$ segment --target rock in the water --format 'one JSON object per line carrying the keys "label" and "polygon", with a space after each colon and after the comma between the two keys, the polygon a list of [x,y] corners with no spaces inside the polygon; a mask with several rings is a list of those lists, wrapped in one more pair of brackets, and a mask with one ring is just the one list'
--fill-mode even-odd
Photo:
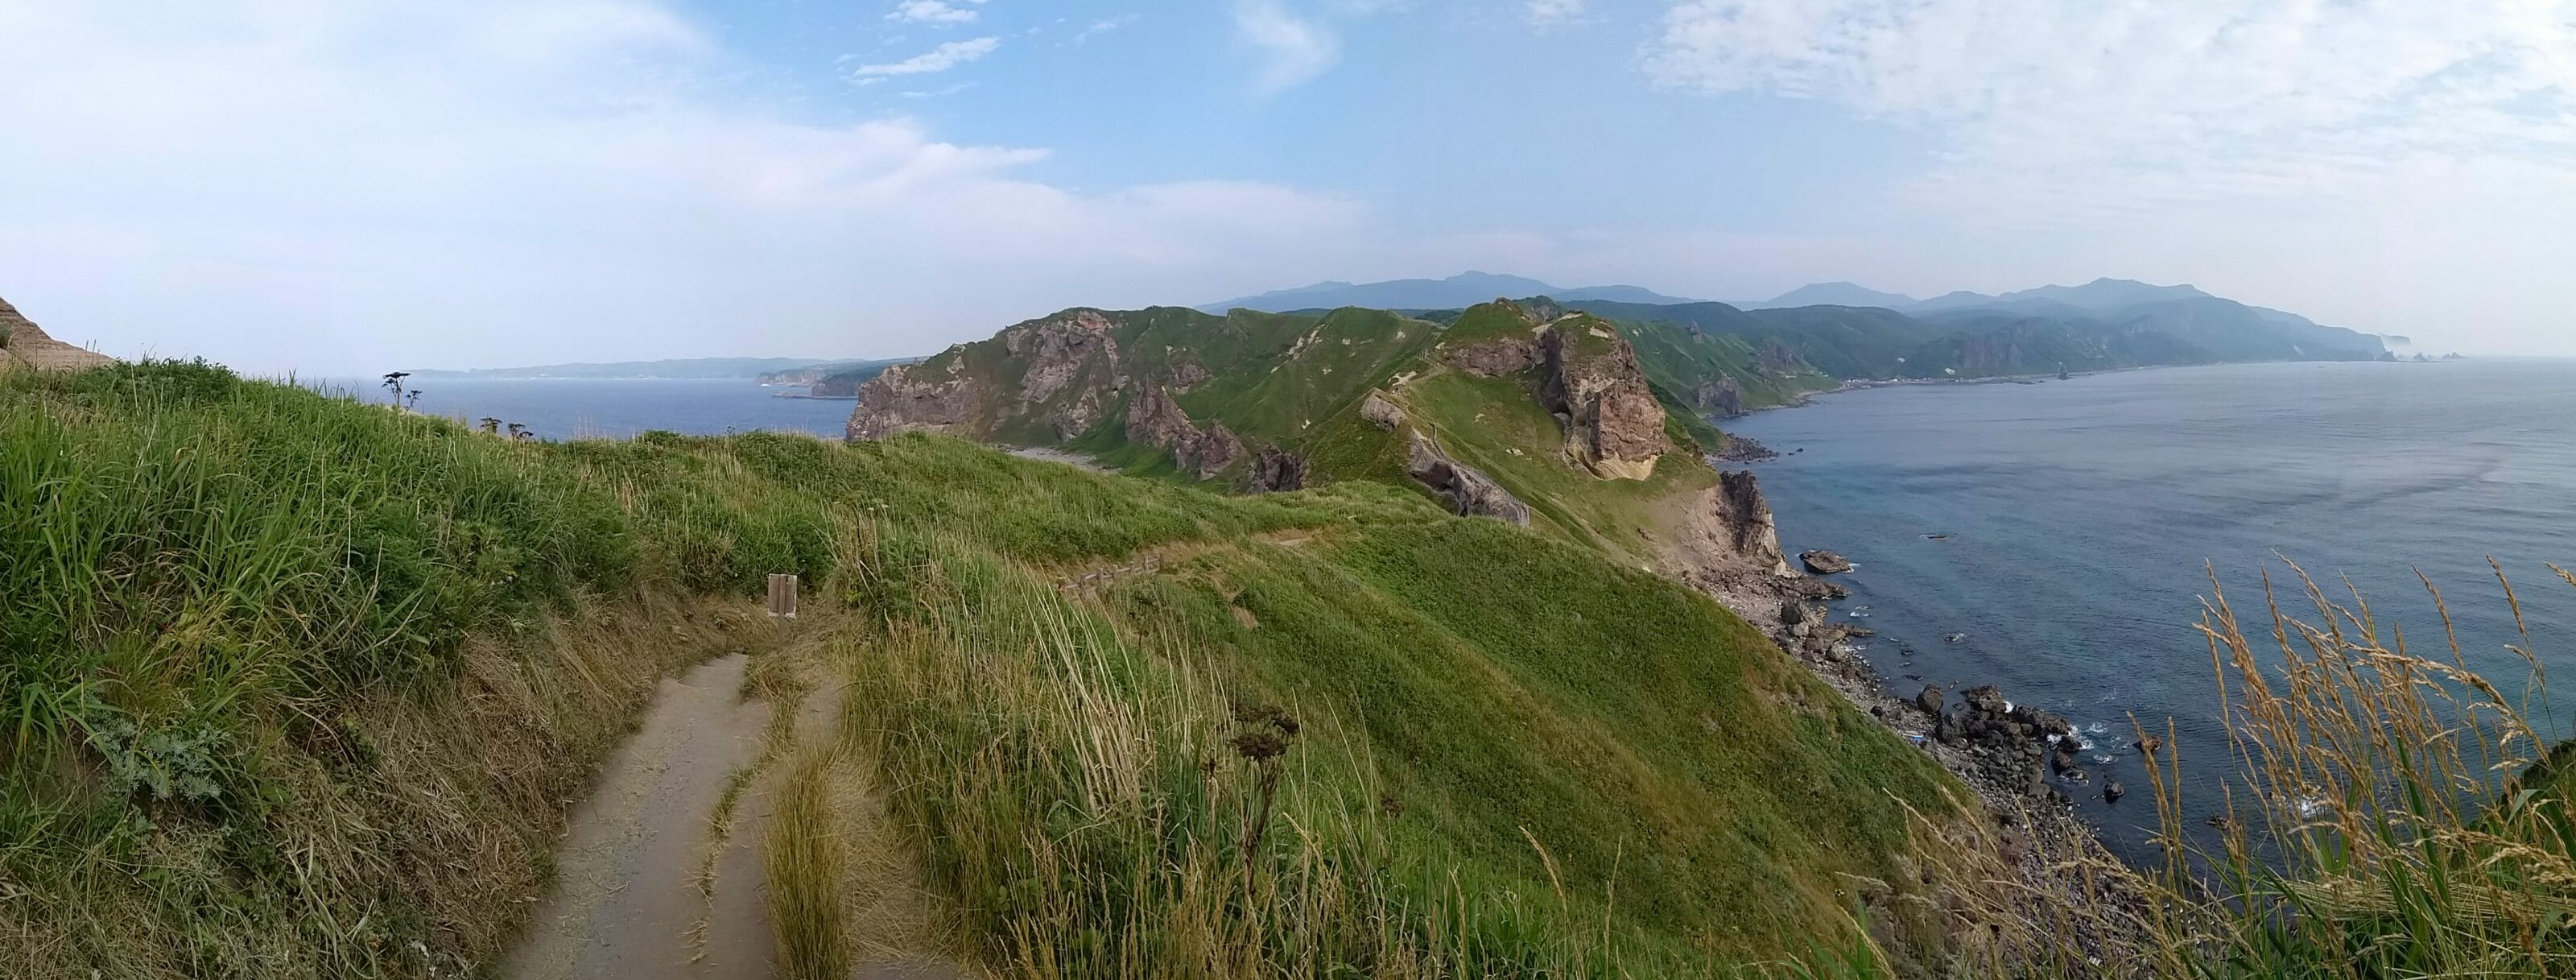
{"label": "rock in the water", "polygon": [[1837,574],[1851,571],[1853,566],[1847,559],[1833,552],[1824,550],[1810,550],[1800,554],[1800,560],[1807,570],[1816,574]]}
{"label": "rock in the water", "polygon": [[2161,740],[2157,736],[2147,735],[2133,743],[2133,747],[2146,754],[2153,755],[2161,746]]}
{"label": "rock in the water", "polygon": [[1944,691],[1938,685],[1927,685],[1917,694],[1914,704],[1927,713],[1938,714],[1944,701]]}
{"label": "rock in the water", "polygon": [[2108,780],[2105,785],[2103,791],[2103,797],[2106,802],[2117,802],[2125,793],[2124,787],[2116,780]]}

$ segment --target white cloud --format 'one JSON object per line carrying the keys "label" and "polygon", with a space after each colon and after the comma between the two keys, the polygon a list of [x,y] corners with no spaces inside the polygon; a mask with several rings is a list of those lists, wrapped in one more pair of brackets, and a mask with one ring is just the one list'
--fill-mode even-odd
{"label": "white cloud", "polygon": [[899,62],[864,64],[853,70],[852,75],[862,78],[869,78],[937,73],[980,59],[998,48],[1001,42],[998,37],[987,36],[970,40],[944,43],[930,51]]}
{"label": "white cloud", "polygon": [[1066,43],[1078,45],[1085,43],[1092,38],[1122,28],[1137,21],[1137,14],[1127,14],[1119,17],[1097,20],[1075,33]]}
{"label": "white cloud", "polygon": [[[961,24],[975,21],[980,13],[973,7],[982,4],[986,0],[957,0],[956,4],[944,0],[903,0],[885,19],[902,22],[941,24]],[[959,2],[968,6],[957,6]]]}
{"label": "white cloud", "polygon": [[1832,102],[1866,115],[1934,127],[1947,141],[1943,160],[1915,186],[1920,199],[2076,220],[2132,217],[2184,205],[2327,196],[2368,197],[2406,175],[2465,174],[2497,159],[2523,160],[2547,170],[2576,174],[2576,5],[2562,0],[2348,0],[2254,4],[2219,0],[1694,0],[1670,6],[1642,58],[1647,72],[1663,84],[1718,93],[1755,92]]}
{"label": "white cloud", "polygon": [[1560,25],[1578,21],[1586,15],[1588,6],[1587,0],[1526,0],[1523,6],[1526,19],[1534,25],[1543,27]]}
{"label": "white cloud", "polygon": [[1301,85],[1328,70],[1338,58],[1339,39],[1321,23],[1294,15],[1278,0],[1237,0],[1234,9],[1234,20],[1239,38],[1262,51],[1265,61],[1255,83],[1261,92],[1272,93]]}
{"label": "white cloud", "polygon": [[825,125],[783,116],[728,93],[719,80],[736,65],[720,46],[660,5],[639,0],[427,0],[400,8],[325,0],[265,0],[252,4],[138,10],[110,4],[0,5],[0,30],[13,51],[0,68],[0,292],[58,335],[120,354],[201,355],[259,371],[353,372],[427,366],[753,353],[837,356],[928,352],[1022,318],[1077,304],[1133,305],[1189,299],[1207,282],[1254,278],[1316,252],[1316,243],[1361,237],[1367,211],[1347,199],[1266,184],[1191,181],[1076,193],[1029,177],[1044,148],[956,144],[905,118]]}

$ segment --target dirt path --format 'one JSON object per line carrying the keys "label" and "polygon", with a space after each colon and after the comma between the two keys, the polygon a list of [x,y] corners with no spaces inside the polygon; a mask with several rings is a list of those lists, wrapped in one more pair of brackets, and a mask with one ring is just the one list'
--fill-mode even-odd
{"label": "dirt path", "polygon": [[[709,821],[732,775],[757,759],[772,712],[767,705],[738,699],[749,657],[739,654],[703,664],[681,679],[665,679],[640,729],[607,761],[599,787],[572,813],[571,832],[558,855],[557,881],[532,918],[530,931],[499,975],[513,980],[757,978],[770,976],[772,944],[759,894],[761,857],[747,834],[735,834],[718,858],[714,907],[695,881],[710,842]],[[703,919],[703,947],[695,941]]]}
{"label": "dirt path", "polygon": [[[511,980],[764,980],[789,974],[776,918],[782,882],[771,879],[782,849],[830,858],[791,864],[787,885],[804,884],[810,910],[819,896],[855,980],[966,980],[972,975],[923,950],[929,948],[926,901],[883,814],[882,798],[840,739],[839,688],[827,685],[807,697],[793,719],[777,719],[770,704],[742,699],[750,658],[737,653],[663,682],[638,731],[605,762],[599,786],[571,813],[571,830],[558,854],[556,883],[534,913],[527,935],[497,975]],[[797,790],[806,789],[808,809],[789,820],[785,808]]]}

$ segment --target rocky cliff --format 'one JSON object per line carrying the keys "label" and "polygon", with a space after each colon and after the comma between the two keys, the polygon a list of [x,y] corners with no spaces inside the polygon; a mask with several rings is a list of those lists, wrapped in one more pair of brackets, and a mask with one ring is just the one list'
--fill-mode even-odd
{"label": "rocky cliff", "polygon": [[0,368],[25,365],[40,370],[82,370],[114,363],[112,358],[59,341],[49,336],[4,299],[0,299]]}
{"label": "rocky cliff", "polygon": [[1652,476],[1657,459],[1673,447],[1664,429],[1665,411],[1649,387],[1631,346],[1605,321],[1581,314],[1554,321],[1539,338],[1543,370],[1540,395],[1546,406],[1564,422],[1568,454],[1596,475],[1606,478],[1643,480]]}
{"label": "rocky cliff", "polygon": [[1210,422],[1204,428],[1193,422],[1163,385],[1152,385],[1132,397],[1126,414],[1125,433],[1129,442],[1168,449],[1180,470],[1194,473],[1201,479],[1212,479],[1247,453],[1244,443],[1221,422]]}

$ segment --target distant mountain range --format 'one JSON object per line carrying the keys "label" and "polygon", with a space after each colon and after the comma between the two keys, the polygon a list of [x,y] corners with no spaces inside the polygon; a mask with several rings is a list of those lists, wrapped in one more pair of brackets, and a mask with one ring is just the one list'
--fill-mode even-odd
{"label": "distant mountain range", "polygon": [[793,372],[812,372],[815,376],[903,362],[907,359],[873,361],[852,359],[720,357],[596,363],[572,363],[525,367],[457,370],[424,369],[411,372],[418,379],[527,380],[551,379],[760,380]]}
{"label": "distant mountain range", "polygon": [[[1631,285],[1562,289],[1525,277],[1472,272],[1439,280],[1415,279],[1362,284],[1326,283],[1201,307],[1204,312],[1240,308],[1271,312],[1359,307],[1425,313],[1460,309],[1501,296],[1541,297],[1627,323],[1665,323],[1686,327],[1684,348],[1701,347],[1703,335],[1725,338],[1728,349],[1673,354],[1712,358],[1701,370],[1725,369],[1757,402],[1784,368],[1794,363],[1836,379],[1975,377],[2157,365],[2269,360],[2385,359],[2408,342],[2320,324],[2296,314],[2218,297],[2194,287],[2105,278],[2074,286],[2053,285],[1992,295],[1960,290],[1925,300],[1842,281],[1810,284],[1765,301],[1728,303],[1680,300]],[[1642,338],[1650,373],[1657,367],[1654,339]],[[1764,359],[1775,367],[1768,373],[1746,367]]]}
{"label": "distant mountain range", "polygon": [[1561,288],[1530,278],[1470,271],[1442,279],[1407,279],[1358,284],[1330,281],[1303,287],[1275,291],[1195,307],[1202,312],[1221,314],[1236,308],[1266,312],[1339,309],[1345,307],[1404,310],[1460,309],[1504,297],[1548,296],[1562,301],[1585,300],[1650,304],[1690,303],[1698,300],[1667,296],[1642,287],[1622,285]]}

